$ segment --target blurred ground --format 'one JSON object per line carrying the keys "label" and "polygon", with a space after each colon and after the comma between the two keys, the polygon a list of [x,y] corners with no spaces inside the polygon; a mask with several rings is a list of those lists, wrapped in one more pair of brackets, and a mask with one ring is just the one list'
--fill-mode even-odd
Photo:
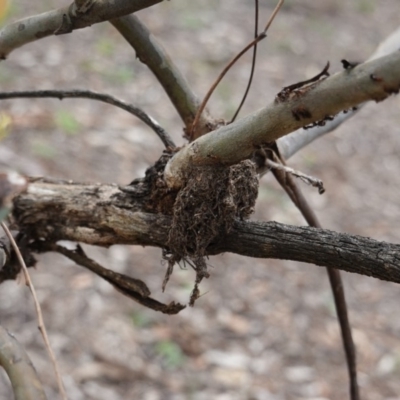
{"label": "blurred ground", "polygon": [[[193,307],[171,318],[149,311],[123,297],[104,282],[64,259],[49,254],[42,257],[32,274],[45,315],[46,322],[71,400],[170,399],[265,400],[320,399],[348,399],[347,373],[333,303],[325,271],[314,266],[271,260],[255,260],[227,254],[211,258],[212,277],[200,287],[204,294]],[[1,130],[0,163],[25,173],[88,181],[128,183],[159,157],[162,147],[153,133],[133,117],[108,105],[82,100],[15,100],[1,103],[1,127],[10,119],[11,126]],[[304,188],[325,228],[400,243],[400,181],[399,96],[369,106],[335,132],[323,138],[290,160],[290,165],[324,180],[327,191],[322,197],[310,188]],[[255,82],[242,116],[270,102],[281,87],[313,76],[330,60],[332,73],[341,69],[340,59],[361,60],[367,59],[379,43],[398,26],[399,0],[360,0],[290,1],[277,17],[266,40],[260,45]],[[64,36],[49,38],[19,49],[0,65],[0,90],[67,88],[85,88],[109,93],[140,105],[160,122],[181,144],[181,124],[159,85],[109,24],[102,24]],[[223,66],[251,38],[253,30],[253,2],[241,0],[167,1],[139,14],[174,57],[199,96],[204,94]],[[362,396],[364,400],[400,399],[400,344],[399,285],[343,273],[358,356],[358,365]],[[177,270],[163,295],[160,288],[164,273],[160,249],[115,247],[105,251],[94,249],[87,250],[103,265],[145,280],[157,299],[187,302],[192,285],[193,271]],[[39,335],[32,302],[28,289],[10,281],[0,287],[0,321],[27,347],[51,400],[57,398],[53,372]],[[303,225],[303,220],[270,176],[262,182],[255,218]],[[230,118],[241,97],[249,72],[250,54],[225,78],[209,106],[215,116]],[[13,20],[69,3],[52,0],[15,0],[8,20]],[[6,376],[0,375],[0,399],[12,398]],[[265,22],[276,2],[260,1],[261,20]]]}

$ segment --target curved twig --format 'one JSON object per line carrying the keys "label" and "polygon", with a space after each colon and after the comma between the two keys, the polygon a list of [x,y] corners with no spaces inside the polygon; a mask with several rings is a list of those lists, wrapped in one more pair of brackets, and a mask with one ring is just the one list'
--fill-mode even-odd
{"label": "curved twig", "polygon": [[76,250],[70,250],[57,244],[48,242],[41,242],[36,244],[39,251],[53,251],[63,255],[81,266],[90,270],[108,282],[117,290],[125,296],[152,310],[161,312],[165,314],[172,315],[176,314],[183,310],[185,306],[178,303],[172,302],[168,304],[164,304],[150,297],[150,292],[147,286],[144,282],[126,275],[120,274],[109,269],[103,267],[93,260],[86,256],[81,247],[79,245]]}
{"label": "curved twig", "polygon": [[[254,75],[257,53],[257,43],[256,43],[253,48],[253,52],[251,68],[250,74],[247,86],[241,101],[237,109],[230,122],[230,123],[234,122],[246,100],[248,94],[250,90]],[[258,0],[255,0],[255,21],[254,34],[254,38],[257,38],[258,34],[258,23],[259,7]]]}
{"label": "curved twig", "polygon": [[165,177],[170,187],[178,188],[182,185],[183,173],[189,164],[194,165],[232,165],[250,157],[258,146],[271,142],[291,132],[315,122],[321,123],[344,110],[349,109],[369,100],[381,101],[400,90],[400,50],[386,56],[361,64],[350,70],[346,70],[314,83],[310,86],[301,89],[297,92],[290,93],[289,97],[283,100],[277,99],[269,105],[249,115],[199,138],[195,141],[181,149],[169,162],[165,170]]}
{"label": "curved twig", "polygon": [[30,277],[27,267],[19,249],[11,233],[6,225],[2,221],[0,224],[9,239],[14,250],[21,265],[25,278],[33,297],[38,320],[38,328],[42,335],[52,363],[55,371],[58,387],[63,400],[68,400],[63,383],[56,359],[49,340],[44,322],[43,316],[33,283]]}
{"label": "curved twig", "polygon": [[279,1],[268,21],[263,31],[253,40],[241,51],[233,58],[223,70],[215,81],[210,88],[197,111],[195,118],[192,125],[190,135],[190,139],[193,140],[199,137],[196,131],[197,125],[199,121],[203,111],[207,105],[208,101],[215,89],[226,74],[229,70],[248,50],[254,46],[259,42],[266,37],[266,33],[280,9],[284,1],[285,0],[279,0]]}
{"label": "curved twig", "polygon": [[156,120],[139,108],[133,105],[120,100],[110,95],[87,90],[39,90],[35,91],[24,91],[0,92],[0,100],[4,99],[21,98],[57,98],[61,100],[65,98],[86,98],[99,101],[113,105],[130,113],[138,118],[152,129],[159,137],[165,146],[172,148],[176,147],[172,139],[166,131],[160,126]]}

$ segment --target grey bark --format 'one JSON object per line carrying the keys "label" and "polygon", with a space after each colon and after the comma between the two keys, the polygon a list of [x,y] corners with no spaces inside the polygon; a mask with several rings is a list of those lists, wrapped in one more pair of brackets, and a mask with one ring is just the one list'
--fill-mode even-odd
{"label": "grey bark", "polygon": [[4,27],[0,32],[0,59],[4,59],[14,50],[28,43],[53,35],[69,33],[77,29],[85,28],[94,24],[127,15],[161,2],[163,0],[82,0],[73,2],[68,6],[23,19],[15,22]]}
{"label": "grey bark", "polygon": [[[171,222],[171,216],[143,212],[141,201],[135,201],[128,195],[119,191],[118,187],[113,185],[92,185],[42,182],[38,181],[30,184],[28,191],[15,198],[13,213],[21,231],[26,232],[33,238],[51,241],[68,240],[102,246],[110,246],[114,244],[124,244],[165,247]],[[299,261],[365,275],[392,282],[400,283],[400,245],[381,242],[368,238],[309,227],[291,226],[273,222],[236,221],[231,231],[209,247],[208,254],[213,255],[225,252],[230,252],[249,257],[283,259]]]}

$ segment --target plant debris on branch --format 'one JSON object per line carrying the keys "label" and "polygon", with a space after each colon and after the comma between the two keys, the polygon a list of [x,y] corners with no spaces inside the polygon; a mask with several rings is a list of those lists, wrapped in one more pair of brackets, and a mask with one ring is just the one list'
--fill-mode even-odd
{"label": "plant debris on branch", "polygon": [[258,179],[255,162],[246,160],[229,167],[193,167],[186,170],[185,184],[178,193],[173,209],[173,216],[167,244],[168,251],[165,256],[168,261],[168,268],[163,285],[164,289],[172,272],[174,264],[185,259],[190,259],[196,271],[196,280],[194,288],[190,302],[192,306],[199,295],[198,285],[203,278],[209,278],[205,259],[208,246],[214,241],[230,232],[236,218],[242,220],[247,218],[253,213],[258,191]]}

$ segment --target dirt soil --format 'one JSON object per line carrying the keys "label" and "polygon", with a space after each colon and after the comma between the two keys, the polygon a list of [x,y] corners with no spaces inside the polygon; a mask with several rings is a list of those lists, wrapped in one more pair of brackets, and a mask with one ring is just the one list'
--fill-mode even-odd
{"label": "dirt soil", "polygon": [[[165,316],[148,310],[117,293],[108,283],[57,255],[43,255],[32,275],[43,308],[45,320],[70,400],[111,400],[134,399],[153,400],[240,400],[347,399],[348,391],[347,373],[332,297],[325,269],[293,262],[252,259],[226,254],[209,259],[211,277],[200,284],[201,295],[193,308],[188,308],[176,316]],[[45,100],[2,101],[0,112],[0,164],[30,175],[40,175],[85,181],[128,183],[141,175],[161,154],[162,144],[147,127],[127,113],[91,100]],[[287,162],[290,166],[322,179],[327,191],[321,197],[315,189],[303,187],[325,228],[400,243],[400,97],[393,97],[383,103],[369,105],[339,129],[316,142]],[[330,61],[332,73],[341,70],[341,59],[361,61],[369,57],[379,43],[398,26],[400,1],[347,0],[303,1],[288,0],[259,49],[255,82],[242,116],[270,102],[282,87],[315,75]],[[16,50],[0,67],[0,90],[80,88],[106,92],[143,107],[182,145],[182,124],[157,82],[111,25],[105,23],[67,35],[45,39]],[[241,0],[175,0],[162,3],[138,14],[164,45],[186,76],[196,92],[202,97],[225,64],[251,39],[253,32],[253,2]],[[358,357],[359,380],[363,400],[400,399],[400,286],[351,274],[343,274]],[[194,270],[177,268],[163,295],[161,287],[166,267],[159,249],[121,246],[105,250],[84,247],[102,265],[144,280],[158,300],[188,302],[193,285]],[[49,400],[58,398],[54,375],[38,331],[32,298],[27,288],[12,281],[0,286],[0,324],[10,330],[27,349],[44,383]],[[253,219],[305,224],[300,215],[270,175],[263,178]],[[210,102],[210,109],[215,117],[230,118],[243,94],[249,72],[250,53],[227,76]],[[67,1],[45,0],[15,0],[8,21],[65,5]],[[0,373],[0,400],[12,398],[7,377]],[[266,21],[276,1],[260,1],[261,24]],[[9,119],[12,125],[3,129]]]}

